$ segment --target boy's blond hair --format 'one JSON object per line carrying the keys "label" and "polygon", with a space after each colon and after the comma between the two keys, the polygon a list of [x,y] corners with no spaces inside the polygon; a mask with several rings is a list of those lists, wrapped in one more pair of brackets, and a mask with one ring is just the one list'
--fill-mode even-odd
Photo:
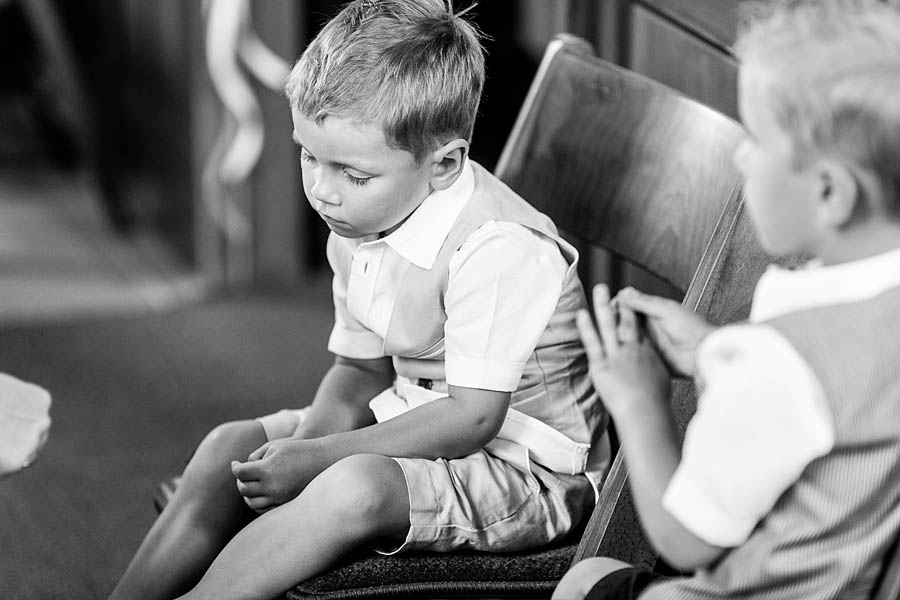
{"label": "boy's blond hair", "polygon": [[355,0],[349,4],[324,27],[305,51],[290,73],[285,88],[292,108],[319,123],[331,115],[381,127],[389,145],[410,152],[419,164],[429,152],[458,137],[470,141],[484,81],[484,57],[477,29],[462,17],[465,12],[454,14],[450,0]]}
{"label": "boy's blond hair", "polygon": [[888,205],[883,208],[895,216],[900,216],[900,12],[896,3],[876,0],[795,0],[744,5],[749,18],[735,48],[744,69],[751,69],[753,85],[762,85],[778,123],[792,140],[794,165],[799,167],[818,157],[831,157],[847,164],[860,184],[873,177]]}

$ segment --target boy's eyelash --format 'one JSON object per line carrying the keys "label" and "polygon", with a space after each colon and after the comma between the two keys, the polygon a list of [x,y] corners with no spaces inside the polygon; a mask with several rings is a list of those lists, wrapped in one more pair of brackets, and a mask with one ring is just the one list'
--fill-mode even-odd
{"label": "boy's eyelash", "polygon": [[[364,178],[356,177],[344,170],[342,172],[345,178],[353,185],[362,186],[367,184],[370,178]],[[315,158],[301,147],[300,152],[300,158],[302,162],[314,162]]]}
{"label": "boy's eyelash", "polygon": [[360,178],[356,177],[345,171],[344,170],[343,174],[352,185],[362,186],[367,184],[370,178]]}

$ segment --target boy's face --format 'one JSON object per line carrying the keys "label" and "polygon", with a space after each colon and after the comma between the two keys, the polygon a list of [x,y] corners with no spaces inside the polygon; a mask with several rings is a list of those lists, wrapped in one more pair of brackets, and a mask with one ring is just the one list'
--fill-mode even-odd
{"label": "boy's face", "polygon": [[294,109],[292,113],[294,127],[293,136],[296,143],[300,146],[303,184],[307,200],[333,232],[342,237],[357,238],[373,234],[390,234],[414,211],[430,192],[431,162],[427,160],[417,167],[411,153],[388,146],[381,129],[375,126],[357,124],[347,118],[327,117],[320,126]]}
{"label": "boy's face", "polygon": [[764,81],[752,68],[741,67],[739,75],[739,112],[749,136],[735,152],[734,161],[745,177],[744,189],[747,205],[761,243],[768,252],[778,256],[808,252],[815,252],[817,243],[816,212],[819,186],[815,174],[804,168],[794,168],[792,163],[793,149],[791,140],[778,124],[771,108]]}

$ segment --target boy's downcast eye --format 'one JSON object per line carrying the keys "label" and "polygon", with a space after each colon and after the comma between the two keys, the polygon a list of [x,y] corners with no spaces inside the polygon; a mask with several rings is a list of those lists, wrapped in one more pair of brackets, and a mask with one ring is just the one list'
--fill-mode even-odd
{"label": "boy's downcast eye", "polygon": [[368,177],[357,177],[344,170],[343,173],[347,180],[353,185],[362,186],[367,184],[370,178]]}
{"label": "boy's downcast eye", "polygon": [[[346,180],[353,185],[362,186],[367,184],[371,177],[358,177],[348,172],[344,167],[341,171]],[[316,158],[303,148],[300,148],[300,158],[301,162],[311,164],[316,162]]]}

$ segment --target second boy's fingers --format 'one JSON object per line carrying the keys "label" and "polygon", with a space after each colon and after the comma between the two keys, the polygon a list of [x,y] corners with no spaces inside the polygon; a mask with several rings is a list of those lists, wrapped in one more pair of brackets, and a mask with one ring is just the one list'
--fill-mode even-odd
{"label": "second boy's fingers", "polygon": [[622,306],[619,312],[619,320],[618,333],[619,339],[623,342],[636,342],[639,338],[639,330],[636,316],[634,311],[629,308]]}
{"label": "second boy's fingers", "polygon": [[597,284],[593,290],[593,298],[595,314],[601,340],[608,356],[619,348],[618,335],[616,329],[616,319],[614,311],[610,303],[610,297],[608,287],[604,284]]}
{"label": "second boy's fingers", "polygon": [[627,287],[620,291],[616,297],[616,301],[620,306],[629,308],[637,312],[645,314],[650,317],[661,317],[680,307],[680,303],[670,299],[655,295],[645,294],[631,287]]}
{"label": "second boy's fingers", "polygon": [[576,325],[580,337],[590,360],[602,360],[605,356],[604,350],[588,311],[583,309],[576,312]]}

